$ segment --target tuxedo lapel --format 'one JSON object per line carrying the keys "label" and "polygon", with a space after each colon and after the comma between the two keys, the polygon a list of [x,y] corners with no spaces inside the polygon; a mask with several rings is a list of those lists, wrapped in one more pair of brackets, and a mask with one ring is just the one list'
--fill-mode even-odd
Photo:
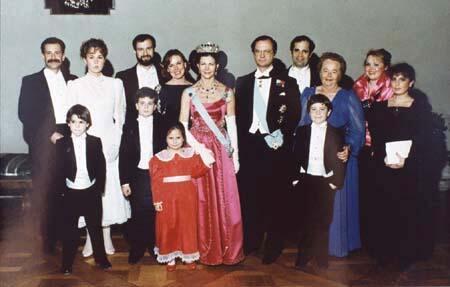
{"label": "tuxedo lapel", "polygon": [[326,171],[327,172],[334,169],[335,168],[334,164],[335,160],[332,160],[337,157],[336,153],[338,152],[334,147],[338,146],[339,140],[335,132],[333,132],[332,127],[328,125],[326,133],[325,141],[324,146],[324,163]]}
{"label": "tuxedo lapel", "polygon": [[73,181],[75,180],[77,168],[76,167],[76,160],[74,148],[74,144],[72,138],[69,136],[68,138],[66,151],[68,154],[68,158],[69,160],[68,165],[68,169],[69,179]]}
{"label": "tuxedo lapel", "polygon": [[305,138],[304,142],[305,144],[304,151],[304,155],[305,171],[307,171],[309,163],[310,144],[311,138],[311,125],[307,125],[309,126],[305,126]]}
{"label": "tuxedo lapel", "polygon": [[141,150],[140,146],[141,146],[140,140],[139,123],[137,120],[133,121],[133,125],[132,129],[133,135],[133,143],[134,143],[137,156],[138,163],[139,161]]}
{"label": "tuxedo lapel", "polygon": [[159,114],[155,112],[153,115],[153,132],[152,136],[153,148],[153,154],[155,154],[159,152],[162,149],[161,144],[162,133],[166,132],[164,131],[163,130],[161,124],[161,118]]}
{"label": "tuxedo lapel", "polygon": [[[86,159],[95,159],[96,157],[95,151],[94,148],[94,142],[93,142],[91,137],[87,135],[86,140]],[[95,178],[95,164],[97,164],[97,161],[95,160],[86,160],[87,168],[89,176],[89,177],[91,180]]]}
{"label": "tuxedo lapel", "polygon": [[250,126],[253,121],[253,107],[255,92],[254,90],[255,86],[255,80],[254,73],[251,73],[247,82],[248,86],[247,88],[248,94],[248,110],[249,120]]}
{"label": "tuxedo lapel", "polygon": [[44,73],[44,69],[43,68],[39,74],[39,81],[40,85],[39,90],[42,91],[38,94],[41,94],[43,98],[41,102],[47,104],[50,109],[51,113],[51,115],[54,115],[54,111],[50,93],[50,90],[48,85],[47,80]]}
{"label": "tuxedo lapel", "polygon": [[324,148],[324,164],[327,172],[328,172],[327,167],[328,159],[330,158],[331,154],[330,154],[331,152],[330,147],[333,146],[332,132],[331,134],[330,130],[331,130],[328,126],[327,128],[325,137]]}
{"label": "tuxedo lapel", "polygon": [[[139,85],[137,73],[137,65],[136,65],[133,70],[133,73],[130,74],[129,84],[130,86],[130,90],[135,91],[137,91],[139,89]],[[132,96],[134,96],[133,94]]]}
{"label": "tuxedo lapel", "polygon": [[266,114],[266,121],[268,125],[269,129],[269,131],[270,133],[272,129],[271,127],[271,123],[272,115],[274,115],[274,111],[273,110],[275,106],[274,103],[276,92],[276,77],[273,75],[272,74],[271,80],[271,84],[269,94],[267,107]]}

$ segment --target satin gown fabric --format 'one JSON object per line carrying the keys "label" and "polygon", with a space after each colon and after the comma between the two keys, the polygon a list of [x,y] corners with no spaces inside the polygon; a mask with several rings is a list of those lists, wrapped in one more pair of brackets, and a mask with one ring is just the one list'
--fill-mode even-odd
{"label": "satin gown fabric", "polygon": [[153,203],[162,202],[163,210],[160,212],[156,212],[156,239],[154,252],[157,256],[157,261],[161,263],[166,263],[171,261],[176,258],[180,258],[184,262],[191,262],[199,259],[199,253],[197,237],[197,216],[198,204],[196,187],[192,180],[177,182],[163,182],[164,177],[181,176],[190,176],[194,178],[204,175],[208,171],[208,167],[204,165],[199,155],[195,154],[192,148],[186,148],[179,154],[170,154],[167,150],[163,150],[151,159],[150,164],[150,173],[152,189]]}
{"label": "satin gown fabric", "polygon": [[[198,188],[199,208],[199,218],[198,216],[199,228],[198,233],[200,253],[200,262],[204,264],[211,265],[227,264],[230,265],[235,264],[243,260],[244,256],[243,251],[243,234],[240,203],[236,177],[232,160],[228,155],[224,147],[209,128],[191,103],[190,111],[192,124],[190,131],[195,138],[213,152],[216,161],[207,175],[196,180]],[[225,136],[227,131],[224,129],[226,109],[227,107],[226,99],[223,98],[213,103],[204,104],[208,113]]]}
{"label": "satin gown fabric", "polygon": [[[119,176],[118,159],[119,149],[122,131],[122,126],[125,120],[125,114],[126,104],[123,86],[121,80],[103,76],[97,77],[87,74],[84,76],[68,83],[68,95],[70,105],[80,104],[88,108],[90,112],[92,120],[92,126],[89,127],[87,133],[98,137],[102,140],[103,151],[106,161],[106,178],[105,189],[102,199],[103,210],[102,221],[102,226],[108,226],[114,224],[120,224],[126,222],[131,215],[131,210],[129,202],[122,194]],[[80,217],[79,227],[85,227],[84,217]]]}
{"label": "satin gown fabric", "polygon": [[[340,257],[347,256],[349,251],[357,249],[361,247],[359,220],[359,205],[358,162],[358,154],[365,141],[365,120],[360,100],[351,90],[340,89],[332,100],[333,110],[327,121],[331,125],[337,128],[342,128],[345,132],[345,144],[350,145],[351,153],[348,160],[346,174],[343,188],[337,191],[335,197],[333,219],[330,228],[329,251],[329,255]],[[301,96],[302,112],[302,118],[299,125],[304,125],[312,123],[310,117],[306,110],[308,98],[315,94],[316,87],[306,88],[304,92]]]}

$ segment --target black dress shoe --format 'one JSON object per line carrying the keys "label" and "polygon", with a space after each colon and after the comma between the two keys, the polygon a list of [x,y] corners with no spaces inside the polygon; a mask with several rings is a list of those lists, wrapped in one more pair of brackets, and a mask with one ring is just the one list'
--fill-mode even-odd
{"label": "black dress shoe", "polygon": [[133,265],[138,263],[144,256],[144,253],[139,253],[131,252],[131,250],[128,258],[128,263]]}
{"label": "black dress shoe", "polygon": [[97,261],[96,266],[100,268],[100,269],[107,270],[111,269],[112,267],[111,263],[107,260],[102,262],[98,262]]}
{"label": "black dress shoe", "polygon": [[156,256],[156,254],[154,252],[154,248],[152,247],[148,247],[147,250],[150,256],[151,256],[155,258]]}
{"label": "black dress shoe", "polygon": [[266,265],[274,263],[278,258],[281,254],[282,253],[274,253],[276,254],[268,253],[270,254],[265,254],[263,255],[262,264]]}
{"label": "black dress shoe", "polygon": [[311,256],[301,255],[299,254],[297,257],[295,264],[295,267],[299,269],[304,268],[312,258]]}
{"label": "black dress shoe", "polygon": [[61,273],[62,273],[66,276],[71,275],[72,273],[72,267],[64,267],[61,269]]}

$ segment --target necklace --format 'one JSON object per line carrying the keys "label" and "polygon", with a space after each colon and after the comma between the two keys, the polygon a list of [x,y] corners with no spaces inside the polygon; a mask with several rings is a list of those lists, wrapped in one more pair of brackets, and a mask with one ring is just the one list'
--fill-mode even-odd
{"label": "necklace", "polygon": [[200,81],[199,80],[199,85],[198,87],[200,91],[204,94],[206,99],[210,99],[208,98],[214,96],[216,90],[218,86],[217,81],[214,80],[212,86],[207,88],[202,85],[204,84]]}

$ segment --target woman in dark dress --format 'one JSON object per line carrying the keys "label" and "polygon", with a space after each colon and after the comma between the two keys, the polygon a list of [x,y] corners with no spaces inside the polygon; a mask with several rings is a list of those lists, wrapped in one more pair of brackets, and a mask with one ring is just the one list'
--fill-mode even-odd
{"label": "woman in dark dress", "polygon": [[[412,88],[415,81],[415,73],[413,68],[404,62],[393,66],[391,70],[391,86],[394,93],[393,97],[385,101],[376,103],[368,115],[369,129],[372,136],[372,142],[376,167],[375,178],[375,189],[378,195],[373,203],[380,211],[372,214],[371,224],[373,247],[373,255],[380,266],[395,262],[401,271],[405,271],[412,263],[421,258],[421,250],[424,245],[423,234],[423,213],[427,189],[424,185],[426,179],[422,177],[424,167],[427,166],[427,154],[429,150],[427,142],[431,135],[431,107],[424,95],[413,92]],[[412,144],[408,156],[403,157],[396,153],[397,163],[389,162],[386,153],[386,142],[411,140]]]}
{"label": "woman in dark dress", "polygon": [[184,89],[192,85],[192,79],[188,73],[189,69],[188,63],[184,55],[178,49],[172,49],[167,52],[164,57],[162,62],[163,68],[162,73],[167,81],[161,88],[159,96],[160,101],[159,110],[167,126],[171,126],[178,122],[180,112],[181,100],[181,96]]}
{"label": "woman in dark dress", "polygon": [[[353,86],[353,90],[360,100],[366,113],[370,110],[374,102],[380,102],[385,101],[392,97],[393,93],[391,85],[391,81],[389,75],[389,70],[391,63],[391,55],[386,49],[372,49],[367,52],[364,62],[364,72],[356,81]],[[367,127],[366,121],[366,138],[364,147],[361,150],[358,158],[360,193],[359,191],[360,214],[360,220],[361,240],[363,245],[370,254],[371,250],[370,233],[369,226],[371,225],[368,219],[371,213],[379,211],[375,208],[373,211],[372,198],[378,196],[373,184],[374,176],[374,163],[371,144],[371,137]]]}

